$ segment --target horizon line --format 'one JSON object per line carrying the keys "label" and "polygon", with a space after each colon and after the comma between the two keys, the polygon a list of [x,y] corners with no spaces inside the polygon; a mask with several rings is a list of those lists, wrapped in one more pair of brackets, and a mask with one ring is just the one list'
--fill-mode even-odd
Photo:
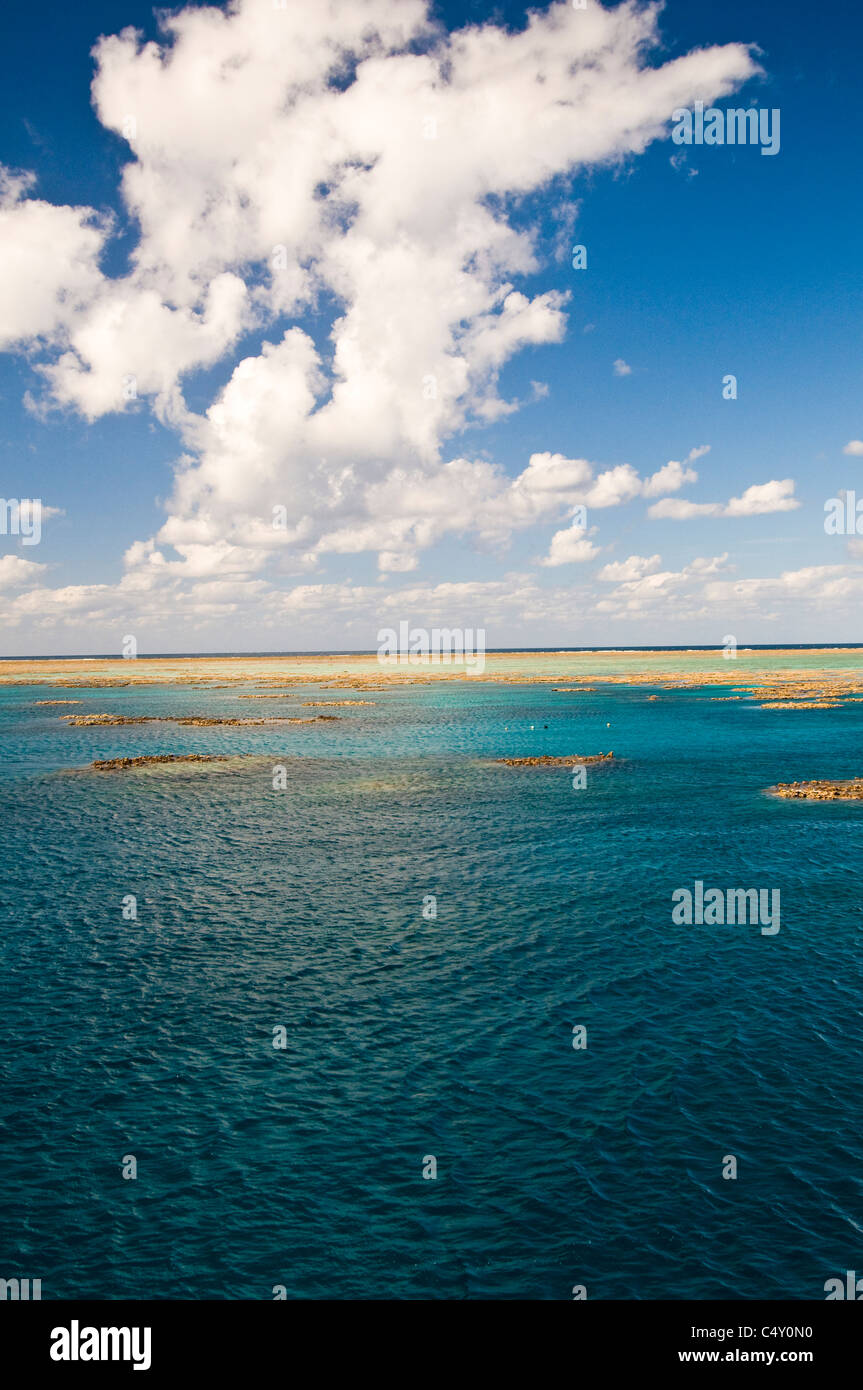
{"label": "horizon line", "polygon": [[[96,661],[136,661],[178,659],[228,659],[241,658],[378,656],[377,648],[347,649],[322,649],[153,652],[129,657],[116,653],[47,653],[0,656],[0,662],[87,660]],[[485,655],[528,654],[546,654],[551,655],[620,652],[722,652],[723,646],[714,642],[709,644],[664,644],[567,647],[542,646],[485,648]],[[863,642],[797,643],[790,642],[758,643],[737,642],[736,651],[819,650],[863,650]]]}

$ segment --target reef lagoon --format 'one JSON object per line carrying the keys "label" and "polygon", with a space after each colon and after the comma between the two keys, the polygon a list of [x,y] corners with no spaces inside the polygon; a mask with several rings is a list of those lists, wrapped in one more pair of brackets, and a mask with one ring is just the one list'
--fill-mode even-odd
{"label": "reef lagoon", "polygon": [[[863,802],[783,799],[771,787],[863,776],[863,654],[858,650],[739,651],[734,661],[717,652],[488,654],[483,673],[379,665],[373,656],[0,662],[0,812],[3,828],[0,1006],[0,1273],[42,1280],[42,1298],[566,1299],[580,1286],[591,1299],[823,1299],[826,1280],[863,1267],[863,1111],[858,1062],[863,1046],[863,897],[853,875],[863,843]],[[674,892],[697,884],[781,894],[781,928],[673,920]]]}

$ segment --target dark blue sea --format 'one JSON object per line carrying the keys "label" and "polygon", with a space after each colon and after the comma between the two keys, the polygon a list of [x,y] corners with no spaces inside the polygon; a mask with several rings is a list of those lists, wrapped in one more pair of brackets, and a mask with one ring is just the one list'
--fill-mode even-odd
{"label": "dark blue sea", "polygon": [[[863,704],[818,711],[765,710],[703,690],[608,687],[576,695],[537,686],[456,683],[369,694],[375,705],[334,710],[340,722],[263,728],[70,728],[36,699],[76,697],[79,712],[287,715],[288,700],[239,705],[235,690],[3,688],[0,692],[0,951],[0,1276],[40,1278],[46,1298],[274,1298],[399,1299],[570,1299],[577,1284],[593,1299],[823,1299],[825,1280],[863,1267],[863,893],[855,875],[863,844],[863,804],[801,804],[764,795],[774,782],[862,774]],[[770,937],[754,925],[674,925],[671,893],[695,885],[781,890],[781,931]],[[609,751],[617,758],[576,790],[567,767],[509,768],[494,758]],[[180,752],[248,754],[231,762],[98,773],[92,759]],[[297,700],[356,696],[305,687]],[[285,789],[273,789],[274,766],[285,766]],[[580,1024],[588,1046],[572,1047]]]}

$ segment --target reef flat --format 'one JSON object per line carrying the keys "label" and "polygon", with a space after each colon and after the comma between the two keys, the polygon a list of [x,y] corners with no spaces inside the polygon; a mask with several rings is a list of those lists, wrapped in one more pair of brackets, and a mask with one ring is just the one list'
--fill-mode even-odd
{"label": "reef flat", "polygon": [[101,771],[111,771],[158,764],[199,763],[222,762],[228,761],[215,755],[187,754],[175,754],[173,755],[155,755],[97,760],[90,765],[92,770]]}
{"label": "reef flat", "polygon": [[863,698],[863,649],[822,648],[755,650],[739,647],[733,659],[724,659],[723,650],[486,652],[481,665],[450,663],[433,657],[408,661],[380,658],[373,652],[346,655],[183,657],[11,660],[0,661],[0,686],[40,686],[77,692],[135,686],[194,686],[204,690],[235,690],[244,698],[282,698],[303,692],[303,687],[316,686],[316,692],[369,694],[445,682],[494,685],[550,684],[561,694],[595,694],[607,686],[646,686],[658,690],[693,691],[714,686],[721,693],[712,697],[799,711],[830,709]]}
{"label": "reef flat", "polygon": [[564,766],[569,767],[608,763],[614,759],[613,751],[596,755],[580,755],[576,754],[567,756],[546,755],[518,758],[500,758],[493,761],[513,767]]}
{"label": "reef flat", "polygon": [[268,726],[282,724],[306,724],[316,722],[332,722],[340,717],[333,715],[323,715],[303,717],[281,717],[243,718],[196,716],[126,716],[103,713],[59,716],[71,727],[114,727],[160,723],[174,723],[185,727],[258,726]]}
{"label": "reef flat", "polygon": [[850,801],[863,800],[863,777],[845,780],[818,780],[779,784],[768,789],[769,794],[785,799],[794,799],[818,801]]}

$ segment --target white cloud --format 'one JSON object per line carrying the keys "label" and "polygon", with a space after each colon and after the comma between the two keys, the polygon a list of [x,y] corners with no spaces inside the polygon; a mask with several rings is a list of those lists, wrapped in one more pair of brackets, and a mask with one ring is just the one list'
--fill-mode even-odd
{"label": "white cloud", "polygon": [[650,557],[631,556],[627,561],[605,567],[598,577],[617,583],[618,587],[606,598],[599,600],[595,606],[596,612],[611,618],[637,619],[660,613],[664,621],[678,620],[704,614],[704,580],[727,569],[727,554],[714,557],[698,557],[678,571],[659,570],[660,559],[658,555]]}
{"label": "white cloud", "polygon": [[[678,490],[683,486],[697,481],[699,475],[687,465],[710,450],[708,445],[692,449],[683,464],[673,459],[645,480],[628,464],[617,465],[594,476],[593,467],[584,460],[567,460],[558,455],[533,455],[528,468],[517,483],[529,477],[556,485],[558,490],[565,479],[567,500],[587,508],[600,510],[622,505],[639,497],[653,497]],[[600,553],[600,548],[585,538],[584,522],[582,518],[574,520],[570,527],[553,534],[548,555],[538,563],[546,567],[590,560]],[[608,565],[599,577],[615,570],[615,565]],[[542,481],[537,490],[542,491]],[[630,557],[633,562],[640,557]]]}
{"label": "white cloud", "polygon": [[41,339],[57,340],[81,314],[85,314],[101,282],[98,260],[107,235],[108,223],[89,208],[58,207],[28,196],[34,181],[30,175],[14,175],[0,166],[0,348],[7,349],[15,345]]}
{"label": "white cloud", "polygon": [[859,456],[863,455],[863,441],[859,440],[851,440],[844,446],[843,451],[844,455]]}
{"label": "white cloud", "polygon": [[556,567],[567,564],[580,563],[590,560],[600,553],[600,548],[589,539],[585,527],[577,522],[568,528],[557,531],[552,537],[548,555],[539,562],[543,567]]}
{"label": "white cloud", "polygon": [[[228,8],[195,7],[162,17],[163,42],[145,44],[131,28],[97,43],[93,99],[98,118],[130,146],[121,189],[129,221],[141,231],[127,273],[111,278],[99,266],[113,228],[87,208],[55,207],[36,199],[28,176],[5,176],[0,210],[0,319],[5,339],[36,355],[47,402],[77,409],[86,419],[151,406],[183,441],[166,522],[158,535],[130,546],[122,584],[33,589],[16,600],[11,620],[123,621],[136,612],[194,620],[247,606],[266,621],[287,601],[261,577],[303,574],[330,556],[375,551],[381,573],[411,572],[420,554],[446,535],[472,535],[481,546],[502,546],[514,530],[563,519],[578,505],[601,510],[677,491],[695,480],[696,450],[644,479],[626,462],[603,469],[563,453],[535,452],[514,480],[487,458],[452,457],[446,442],[466,426],[505,418],[520,406],[500,393],[501,371],[523,349],[559,343],[567,330],[567,289],[526,292],[543,248],[529,220],[511,221],[511,209],[561,177],[638,154],[665,133],[673,108],[728,95],[757,70],[748,47],[730,43],[662,61],[655,7],[556,4],[530,15],[522,32],[484,23],[450,35],[431,24],[424,0],[339,0],[278,10],[264,0],[238,0]],[[554,532],[543,567],[583,562],[600,552],[576,524]],[[216,365],[225,384],[199,414],[189,410],[183,391],[195,371]],[[326,305],[336,306],[318,337],[291,320]],[[329,593],[332,586],[303,585],[291,592]],[[758,511],[752,488],[735,502]],[[241,362],[237,344],[255,344]]]}
{"label": "white cloud", "polygon": [[692,449],[683,463],[672,459],[648,480],[643,489],[643,496],[654,497],[679,490],[684,485],[698,481],[698,474],[689,465],[710,451],[710,445],[703,445]]}
{"label": "white cloud", "polygon": [[702,516],[725,517],[737,517],[759,515],[789,511],[797,508],[801,505],[794,495],[795,484],[791,478],[748,487],[740,497],[732,498],[726,503],[695,503],[687,500],[665,498],[648,508],[648,516],[654,519],[686,520]]}
{"label": "white cloud", "polygon": [[613,562],[606,565],[598,572],[597,578],[604,581],[617,583],[638,580],[659,570],[661,563],[661,557],[658,553],[649,557],[631,555],[624,561]]}
{"label": "white cloud", "polygon": [[[443,442],[467,422],[501,419],[519,406],[498,394],[499,371],[523,348],[558,342],[565,332],[565,292],[527,294],[513,283],[540,266],[533,232],[510,224],[507,200],[525,198],[561,175],[638,152],[664,132],[673,107],[730,93],[757,69],[746,46],[731,43],[656,63],[657,11],[633,4],[575,10],[563,2],[530,16],[522,33],[481,24],[450,35],[431,27],[422,0],[333,0],[326,6],[274,8],[260,0],[239,0],[228,10],[200,7],[163,17],[164,42],[143,44],[132,29],[98,41],[93,98],[101,122],[127,139],[132,156],[123,173],[123,198],[141,234],[127,275],[111,279],[97,269],[106,229],[94,226],[88,209],[53,208],[13,193],[10,262],[24,281],[29,246],[64,245],[63,257],[46,258],[35,288],[12,298],[9,334],[28,341],[51,334],[59,349],[40,364],[50,396],[91,419],[147,401],[182,434],[185,449],[160,546],[172,546],[191,573],[201,573],[201,547],[213,547],[213,564],[249,552],[249,569],[291,550],[296,564],[328,550],[378,549],[383,568],[405,567],[444,530],[477,530],[482,541],[541,515],[552,492],[557,506],[569,503],[571,487],[532,475],[507,486],[494,466],[442,458]],[[270,335],[200,417],[188,412],[181,390],[190,372],[230,359],[241,334]],[[589,505],[604,508],[638,494],[638,476],[624,464],[595,478]],[[300,328],[283,325],[325,295],[338,305],[327,352]],[[666,465],[649,496],[689,481],[683,465]],[[289,508],[289,525],[275,535],[268,520],[277,503]]]}
{"label": "white cloud", "polygon": [[561,630],[572,634],[574,644],[609,645],[611,624],[620,624],[626,640],[666,641],[675,629],[683,641],[705,642],[715,632],[718,647],[725,632],[765,632],[764,640],[789,640],[792,632],[823,642],[825,620],[837,624],[838,633],[849,630],[863,599],[863,565],[816,566],[787,571],[775,578],[745,579],[730,574],[726,556],[697,557],[677,570],[658,570],[652,557],[634,557],[634,578],[616,583],[612,591],[599,599],[579,568],[567,574],[565,585],[539,584],[535,575],[510,571],[495,579],[437,583],[420,581],[394,588],[343,582],[300,583],[286,593],[273,590],[262,581],[212,578],[185,585],[177,575],[163,575],[147,591],[128,576],[118,585],[82,585],[53,590],[39,587],[4,599],[0,611],[20,650],[30,637],[35,651],[44,649],[45,633],[63,629],[72,650],[93,642],[92,650],[120,649],[121,635],[133,630],[142,636],[141,650],[165,650],[157,634],[174,631],[179,618],[185,649],[212,650],[231,615],[236,615],[241,647],[371,647],[379,627],[406,617],[418,625],[485,626],[489,645],[559,643]]}
{"label": "white cloud", "polygon": [[795,483],[791,478],[779,481],[774,480],[762,485],[753,485],[747,488],[739,498],[731,498],[727,505],[725,515],[730,516],[747,516],[789,511],[799,508],[800,503],[794,496]]}
{"label": "white cloud", "polygon": [[632,374],[632,368],[623,358],[617,358],[613,365],[613,371],[616,376],[622,377]]}
{"label": "white cloud", "polygon": [[32,585],[38,582],[41,574],[47,569],[46,565],[28,561],[13,554],[8,554],[0,558],[0,590],[14,589]]}
{"label": "white cloud", "polygon": [[736,604],[741,610],[756,610],[767,601],[792,600],[795,606],[804,603],[822,609],[831,604],[838,604],[845,600],[853,600],[856,605],[863,596],[863,568],[846,565],[831,566],[808,566],[795,571],[786,571],[777,577],[711,582],[705,589],[706,597],[714,603]]}

